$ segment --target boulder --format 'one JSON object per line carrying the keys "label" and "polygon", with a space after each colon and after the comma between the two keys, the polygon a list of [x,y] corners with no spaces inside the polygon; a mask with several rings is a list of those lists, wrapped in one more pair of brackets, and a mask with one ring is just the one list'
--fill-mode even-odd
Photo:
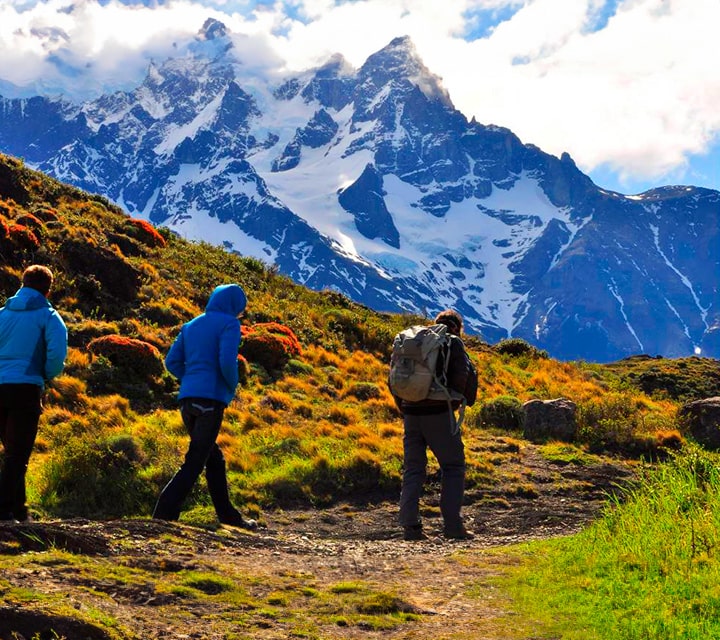
{"label": "boulder", "polygon": [[679,418],[682,425],[700,445],[710,450],[720,450],[720,396],[716,396],[689,402],[680,409]]}
{"label": "boulder", "polygon": [[568,442],[574,442],[577,432],[576,412],[577,408],[575,403],[565,398],[560,398],[551,400],[531,400],[523,404],[524,418],[524,437],[534,442],[543,442],[549,440],[558,440]]}

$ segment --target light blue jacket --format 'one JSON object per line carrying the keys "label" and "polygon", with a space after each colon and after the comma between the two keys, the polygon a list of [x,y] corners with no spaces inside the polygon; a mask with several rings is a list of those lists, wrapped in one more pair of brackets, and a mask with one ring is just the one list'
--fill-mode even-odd
{"label": "light blue jacket", "polygon": [[0,309],[0,384],[34,384],[44,388],[44,383],[62,373],[67,352],[67,330],[63,321],[47,299],[41,293],[30,287],[22,287],[15,295],[7,300],[5,306]]}
{"label": "light blue jacket", "polygon": [[240,323],[238,317],[246,308],[246,295],[238,284],[220,285],[211,294],[204,313],[184,325],[165,358],[166,369],[180,381],[179,399],[190,397],[216,400],[227,405],[233,399],[239,380],[237,356],[241,340]]}

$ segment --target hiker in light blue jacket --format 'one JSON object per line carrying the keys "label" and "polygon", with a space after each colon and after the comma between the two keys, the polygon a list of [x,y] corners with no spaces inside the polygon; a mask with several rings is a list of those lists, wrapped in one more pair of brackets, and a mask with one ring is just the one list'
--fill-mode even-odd
{"label": "hiker in light blue jacket", "polygon": [[28,520],[28,508],[26,504],[25,479],[27,467],[37,433],[39,418],[42,410],[41,399],[45,383],[61,373],[67,353],[67,332],[64,322],[47,299],[53,280],[52,271],[41,265],[32,265],[23,272],[22,287],[0,309],[0,436],[5,452],[4,461],[0,474],[0,520]]}
{"label": "hiker in light blue jacket", "polygon": [[227,482],[224,456],[216,441],[221,425],[225,408],[233,398],[239,381],[238,354],[241,338],[239,315],[246,309],[246,295],[238,284],[220,285],[212,292],[204,313],[185,324],[169,350],[165,361],[166,367],[180,382],[179,399],[182,419],[190,437],[189,447],[182,466],[162,491],[153,514],[154,518],[177,521],[184,501],[204,468],[210,495],[220,523],[251,529],[256,528],[256,522],[243,517],[230,501]]}

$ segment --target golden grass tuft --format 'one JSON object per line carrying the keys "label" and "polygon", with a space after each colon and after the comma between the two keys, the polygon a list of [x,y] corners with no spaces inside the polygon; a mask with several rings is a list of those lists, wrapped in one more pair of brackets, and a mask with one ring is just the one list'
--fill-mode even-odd
{"label": "golden grass tuft", "polygon": [[403,433],[403,428],[398,424],[383,423],[378,425],[378,432],[381,438],[389,438],[402,437]]}
{"label": "golden grass tuft", "polygon": [[327,414],[327,419],[336,424],[346,426],[357,424],[361,420],[359,412],[353,408],[338,406],[331,406]]}
{"label": "golden grass tuft", "polygon": [[82,409],[88,405],[87,388],[87,384],[82,380],[66,374],[63,374],[54,379],[48,387],[45,396],[48,403],[54,404],[73,409]]}

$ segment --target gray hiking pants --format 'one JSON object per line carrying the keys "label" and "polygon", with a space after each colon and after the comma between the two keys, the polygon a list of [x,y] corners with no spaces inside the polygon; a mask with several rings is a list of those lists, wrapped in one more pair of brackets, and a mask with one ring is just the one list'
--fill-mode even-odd
{"label": "gray hiking pants", "polygon": [[410,527],[420,525],[419,502],[426,477],[427,457],[428,446],[437,459],[442,472],[440,506],[445,528],[451,530],[458,530],[462,525],[460,513],[464,494],[465,466],[464,446],[459,432],[453,435],[449,412],[437,415],[404,415],[404,471],[400,502],[399,521],[401,526]]}

